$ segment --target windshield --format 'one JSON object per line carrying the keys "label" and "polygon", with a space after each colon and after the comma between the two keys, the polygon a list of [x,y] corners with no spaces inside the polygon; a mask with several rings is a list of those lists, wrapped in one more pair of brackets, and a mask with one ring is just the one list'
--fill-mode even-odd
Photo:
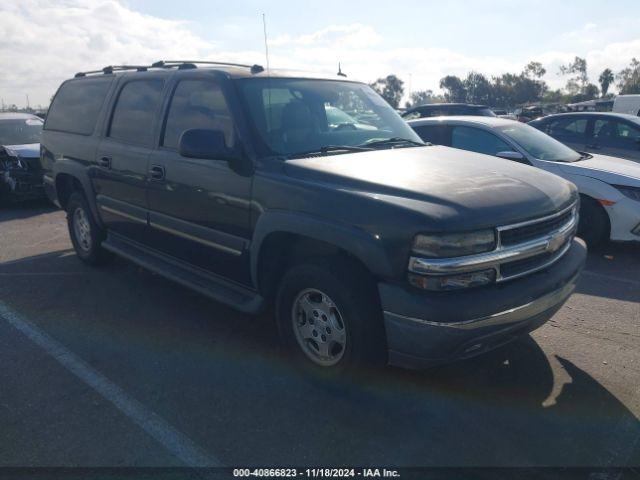
{"label": "windshield", "polygon": [[[241,91],[263,148],[263,155],[293,156],[315,151],[327,151],[327,147],[345,146],[349,147],[383,148],[416,146],[412,141],[422,145],[420,138],[380,96],[364,84],[341,81],[283,78],[240,79]],[[402,143],[405,138],[408,142]]]}
{"label": "windshield", "polygon": [[582,155],[566,146],[548,135],[528,125],[516,123],[502,128],[498,129],[536,159],[563,162],[573,162],[581,159]]}
{"label": "windshield", "polygon": [[21,145],[26,144],[39,143],[43,122],[38,118],[21,119],[0,120],[0,145]]}

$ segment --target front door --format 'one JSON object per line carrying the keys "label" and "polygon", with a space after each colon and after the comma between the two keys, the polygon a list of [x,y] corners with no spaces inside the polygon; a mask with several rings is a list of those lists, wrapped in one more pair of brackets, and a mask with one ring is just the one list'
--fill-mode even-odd
{"label": "front door", "polygon": [[248,246],[250,235],[250,218],[251,176],[237,174],[225,160],[184,158],[178,154],[179,137],[186,129],[199,128],[222,130],[229,147],[237,140],[233,120],[224,95],[217,81],[211,78],[183,78],[176,85],[169,103],[159,148],[151,155],[149,169],[154,172],[149,182],[148,196],[152,246],[158,250],[198,267],[245,284],[249,284]]}

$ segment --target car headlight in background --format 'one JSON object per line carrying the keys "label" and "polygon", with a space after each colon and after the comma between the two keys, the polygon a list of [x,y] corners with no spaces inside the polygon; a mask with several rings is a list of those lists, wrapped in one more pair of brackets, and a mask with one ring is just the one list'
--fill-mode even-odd
{"label": "car headlight in background", "polygon": [[432,258],[443,258],[456,257],[491,251],[496,247],[496,237],[495,230],[489,229],[480,231],[463,233],[443,234],[420,234],[415,237],[413,243],[412,250],[419,255]]}
{"label": "car headlight in background", "polygon": [[633,200],[640,201],[640,187],[623,186],[619,185],[613,185],[614,187],[627,197],[632,199]]}

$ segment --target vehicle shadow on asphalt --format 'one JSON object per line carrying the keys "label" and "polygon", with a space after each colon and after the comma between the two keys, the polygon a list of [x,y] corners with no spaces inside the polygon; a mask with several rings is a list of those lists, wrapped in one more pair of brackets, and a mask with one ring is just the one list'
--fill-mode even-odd
{"label": "vehicle shadow on asphalt", "polygon": [[59,210],[58,207],[43,199],[37,199],[0,205],[0,223],[5,221],[23,219]]}
{"label": "vehicle shadow on asphalt", "polygon": [[[279,349],[273,319],[267,314],[257,317],[243,315],[120,259],[99,270],[82,265],[74,256],[62,252],[0,265],[0,273],[10,276],[0,291],[4,301],[150,409],[229,465],[276,465],[507,466],[511,465],[590,466],[631,464],[640,460],[633,446],[640,431],[638,419],[619,400],[589,374],[565,358],[549,356],[529,337],[477,358],[418,373],[388,367],[347,383],[321,383],[297,371]],[[28,273],[74,272],[51,281],[48,277]]]}

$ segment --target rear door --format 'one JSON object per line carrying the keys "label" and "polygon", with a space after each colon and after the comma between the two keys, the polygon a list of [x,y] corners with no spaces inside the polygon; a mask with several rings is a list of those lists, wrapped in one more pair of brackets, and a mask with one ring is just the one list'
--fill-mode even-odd
{"label": "rear door", "polygon": [[248,246],[250,235],[250,215],[251,175],[237,173],[226,160],[187,158],[178,153],[179,138],[185,130],[195,128],[222,130],[227,144],[231,146],[238,140],[233,118],[227,99],[229,95],[222,86],[230,86],[216,77],[195,72],[179,77],[173,85],[158,148],[151,157],[150,168],[159,173],[150,178],[148,195],[150,212],[150,234],[154,248],[181,260],[244,284],[249,284]]}
{"label": "rear door", "polygon": [[147,233],[148,209],[146,194],[149,158],[159,124],[160,109],[164,84],[164,75],[140,73],[122,79],[119,86],[105,127],[104,136],[98,147],[93,178],[99,212],[108,228],[136,241],[145,242]]}
{"label": "rear door", "polygon": [[593,138],[590,148],[596,152],[606,155],[640,161],[640,126],[621,120],[609,117],[601,117],[594,120],[593,125]]}

